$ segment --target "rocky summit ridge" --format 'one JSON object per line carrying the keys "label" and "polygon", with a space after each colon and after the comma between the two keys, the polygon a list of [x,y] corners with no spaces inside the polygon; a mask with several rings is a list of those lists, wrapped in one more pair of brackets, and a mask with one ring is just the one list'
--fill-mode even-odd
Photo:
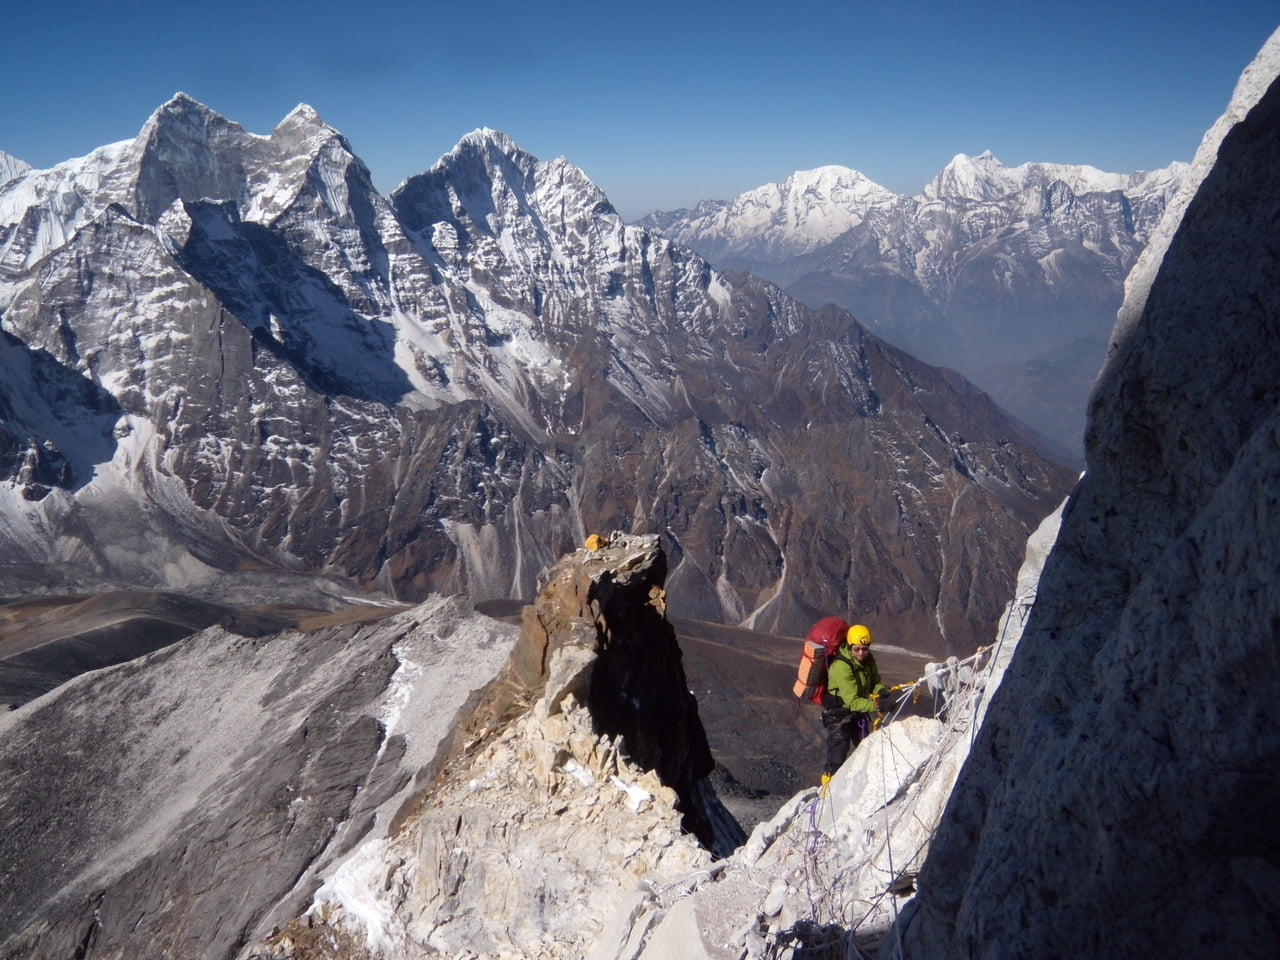
{"label": "rocky summit ridge", "polygon": [[374,624],[246,639],[216,627],[142,659],[80,678],[0,719],[0,763],[9,773],[0,803],[6,846],[0,957],[85,954],[101,957],[373,957],[471,954],[564,957],[581,955],[622,902],[647,883],[686,883],[745,839],[706,781],[713,763],[665,610],[665,560],[656,537],[617,536],[600,552],[574,551],[549,570],[520,630],[471,612],[462,600],[437,598]]}
{"label": "rocky summit ridge", "polygon": [[686,617],[799,633],[823,610],[853,608],[915,650],[972,650],[996,621],[1015,572],[1020,544],[1075,478],[1036,450],[1034,438],[963,381],[887,346],[839,310],[811,311],[760,280],[727,274],[649,230],[624,224],[598,188],[566,160],[539,161],[498,131],[476,130],[436,164],[384,198],[345,138],[304,105],[262,137],[181,94],[158,109],[136,137],[42,171],[25,170],[0,187],[0,595],[167,589],[237,606],[270,598],[328,608],[370,591],[412,602],[437,592],[512,599],[531,596],[538,573],[595,528],[660,534],[672,567],[668,588]]}

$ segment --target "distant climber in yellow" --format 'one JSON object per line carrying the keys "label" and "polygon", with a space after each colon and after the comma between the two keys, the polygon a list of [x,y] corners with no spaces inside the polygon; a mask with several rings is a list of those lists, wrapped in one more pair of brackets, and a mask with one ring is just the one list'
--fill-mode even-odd
{"label": "distant climber in yellow", "polygon": [[873,728],[876,716],[884,706],[878,699],[888,691],[881,679],[871,647],[871,633],[865,625],[855,624],[848,629],[845,641],[828,667],[827,689],[822,701],[823,710],[821,721],[827,732],[827,742],[823,784],[833,775],[850,753]]}

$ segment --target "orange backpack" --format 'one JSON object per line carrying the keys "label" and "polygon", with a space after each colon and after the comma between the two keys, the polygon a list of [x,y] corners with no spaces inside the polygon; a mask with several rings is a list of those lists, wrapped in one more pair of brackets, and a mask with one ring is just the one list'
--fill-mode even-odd
{"label": "orange backpack", "polygon": [[821,704],[826,687],[828,665],[837,653],[841,642],[845,639],[849,626],[845,621],[834,617],[827,617],[817,622],[810,630],[804,642],[796,681],[793,687],[793,692],[797,698]]}

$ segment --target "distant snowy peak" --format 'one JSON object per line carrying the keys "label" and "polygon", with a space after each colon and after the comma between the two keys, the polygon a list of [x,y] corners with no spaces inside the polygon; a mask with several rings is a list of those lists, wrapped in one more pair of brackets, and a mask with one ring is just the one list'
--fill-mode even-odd
{"label": "distant snowy peak", "polygon": [[797,171],[782,184],[779,192],[785,195],[812,197],[817,200],[844,201],[851,199],[862,199],[869,202],[891,198],[894,194],[872,181],[859,171],[838,165],[828,165],[806,171]]}
{"label": "distant snowy peak", "polygon": [[[770,183],[742,194],[728,203],[703,201],[690,215],[690,230],[681,230],[678,238],[685,243],[716,236],[730,251],[745,242],[759,245],[773,256],[798,256],[829,243],[863,221],[871,211],[893,205],[899,198],[858,171],[844,167],[831,165],[795,173],[781,183]],[[645,223],[661,229],[661,220],[652,218]]]}
{"label": "distant snowy peak", "polygon": [[246,135],[242,127],[186,94],[180,91],[153,112],[144,125],[137,140],[145,143],[162,131],[168,132],[181,139],[210,143],[223,136]]}
{"label": "distant snowy peak", "polygon": [[300,157],[309,161],[320,155],[328,148],[334,148],[355,158],[355,154],[345,137],[328,123],[310,106],[304,103],[297,106],[280,122],[265,141],[270,156],[275,163]]}
{"label": "distant snowy peak", "polygon": [[491,150],[514,159],[518,157],[531,163],[537,162],[533,156],[519,147],[513,139],[503,132],[487,127],[480,127],[464,135],[450,152],[437,163],[446,164],[453,159],[464,157],[470,152]]}
{"label": "distant snowy peak", "polygon": [[988,150],[976,157],[971,157],[962,153],[956,155],[923,190],[922,197],[927,200],[958,198],[982,200],[996,200],[1016,190],[1014,178],[1009,170]]}
{"label": "distant snowy peak", "polygon": [[368,172],[339,132],[326,124],[311,106],[300,104],[267,136],[253,134],[182,92],[177,94],[153,112],[134,139],[110,145],[45,171],[24,170],[12,178],[0,178],[0,266],[15,269],[31,265],[66,242],[75,232],[115,204],[143,224],[156,225],[172,220],[171,212],[187,203],[211,200],[235,204],[243,220],[270,224],[310,188],[334,213],[346,213],[349,172],[354,168],[363,188],[373,191]]}
{"label": "distant snowy peak", "polygon": [[540,162],[504,133],[483,127],[466,135],[427,172],[407,179],[390,197],[409,230],[440,229],[439,223],[473,224],[496,236],[511,228],[527,234],[530,226],[544,233],[562,233],[569,223],[601,218],[596,227],[620,232],[624,226],[603,191],[578,168],[563,158]]}
{"label": "distant snowy peak", "polygon": [[1106,172],[1091,166],[1032,162],[1007,168],[989,150],[976,157],[958,153],[922,191],[919,199],[926,201],[994,201],[1020,193],[1030,188],[1046,187],[1056,182],[1064,184],[1077,196],[1098,193],[1122,192],[1132,197],[1167,199],[1180,185],[1189,170],[1187,163],[1176,162],[1158,170],[1124,174]]}
{"label": "distant snowy peak", "polygon": [[504,182],[512,188],[522,192],[528,192],[542,162],[522,148],[503,132],[484,127],[464,135],[452,149],[438,160],[423,176],[431,178],[455,181],[483,173],[485,179]]}
{"label": "distant snowy peak", "polygon": [[27,173],[31,168],[28,164],[0,150],[0,185]]}

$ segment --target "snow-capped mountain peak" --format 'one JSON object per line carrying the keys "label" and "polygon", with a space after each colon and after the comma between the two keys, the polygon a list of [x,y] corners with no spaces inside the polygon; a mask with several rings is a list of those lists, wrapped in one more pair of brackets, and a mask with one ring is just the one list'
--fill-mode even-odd
{"label": "snow-capped mountain peak", "polygon": [[[391,195],[404,224],[412,231],[429,226],[436,235],[466,236],[476,229],[497,237],[512,229],[523,236],[502,242],[508,253],[520,249],[525,256],[536,247],[552,260],[564,259],[564,251],[555,251],[570,223],[603,217],[592,232],[603,226],[609,234],[620,234],[624,227],[604,193],[581,170],[563,158],[540,162],[504,133],[483,127],[464,136],[455,147],[424,174],[410,178]],[[444,248],[452,248],[454,241],[443,237]],[[586,249],[574,242],[579,256]]]}
{"label": "snow-capped mountain peak", "polygon": [[461,137],[453,149],[442,161],[450,157],[463,154],[468,148],[492,149],[509,156],[518,154],[531,159],[533,158],[525,151],[506,133],[486,126],[482,126],[471,131]]}
{"label": "snow-capped mountain peak", "polygon": [[1104,171],[1090,165],[1031,162],[1008,168],[988,150],[976,157],[958,153],[923,190],[918,200],[927,201],[967,202],[1000,200],[1033,187],[1040,188],[1059,182],[1077,196],[1094,193],[1122,192],[1143,198],[1163,196],[1176,190],[1189,171],[1187,163],[1175,162],[1158,170],[1123,174]]}
{"label": "snow-capped mountain peak", "polygon": [[497,176],[514,185],[531,175],[540,164],[538,159],[523,149],[507,133],[482,126],[464,135],[451,150],[439,159],[425,175],[442,175],[455,177],[483,169],[487,177]]}
{"label": "snow-capped mountain peak", "polygon": [[0,185],[26,173],[32,168],[23,161],[0,150]]}
{"label": "snow-capped mountain peak", "polygon": [[963,153],[958,153],[923,191],[922,196],[927,200],[958,198],[993,200],[1008,195],[1016,188],[1008,175],[1008,170],[989,149],[976,157],[971,157]]}
{"label": "snow-capped mountain peak", "polygon": [[319,113],[310,104],[300,103],[285,116],[277,126],[277,129],[288,126],[299,125],[310,127],[329,127]]}
{"label": "snow-capped mountain peak", "polygon": [[178,91],[167,101],[162,104],[153,112],[144,128],[172,120],[190,121],[194,119],[202,122],[219,121],[231,123],[210,108],[184,92]]}
{"label": "snow-capped mountain peak", "polygon": [[342,149],[354,156],[349,144],[340,132],[328,124],[314,108],[301,102],[277,125],[268,139],[274,148],[272,152],[282,158],[304,153],[314,157],[326,143],[337,140]]}
{"label": "snow-capped mountain peak", "polygon": [[[692,235],[678,237],[709,257],[748,243],[759,243],[767,256],[788,257],[801,256],[834,240],[863,221],[872,211],[893,205],[898,197],[855,170],[835,164],[795,173],[780,183],[770,183],[742,194],[727,203],[702,202],[692,214],[699,221]],[[662,220],[644,221],[649,225],[663,227]]]}

